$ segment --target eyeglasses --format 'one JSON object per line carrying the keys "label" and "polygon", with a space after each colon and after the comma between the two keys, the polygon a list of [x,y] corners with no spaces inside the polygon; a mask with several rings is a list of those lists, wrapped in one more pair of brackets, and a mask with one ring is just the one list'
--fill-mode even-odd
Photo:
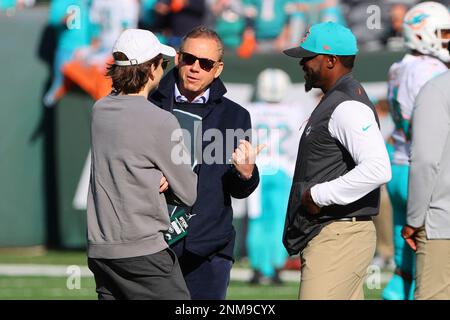
{"label": "eyeglasses", "polygon": [[180,51],[181,57],[181,62],[187,65],[193,65],[198,59],[200,67],[204,70],[204,71],[209,72],[214,66],[218,61],[210,60],[212,59],[203,58],[195,57],[197,56],[184,52]]}
{"label": "eyeglasses", "polygon": [[170,60],[164,59],[162,59],[161,65],[164,71],[165,70],[166,70],[170,63]]}

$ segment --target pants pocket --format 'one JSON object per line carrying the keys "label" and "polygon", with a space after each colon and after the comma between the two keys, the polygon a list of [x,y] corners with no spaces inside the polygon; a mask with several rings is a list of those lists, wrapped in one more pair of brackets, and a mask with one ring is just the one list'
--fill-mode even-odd
{"label": "pants pocket", "polygon": [[176,256],[174,252],[169,248],[165,249],[152,255],[146,255],[146,259],[149,264],[149,271],[151,271],[153,275],[160,275],[158,274],[164,275],[171,274],[176,260]]}

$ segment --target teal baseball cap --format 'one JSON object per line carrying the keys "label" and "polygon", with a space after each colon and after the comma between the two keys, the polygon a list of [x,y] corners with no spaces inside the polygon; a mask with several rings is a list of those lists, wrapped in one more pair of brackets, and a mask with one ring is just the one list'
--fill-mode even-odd
{"label": "teal baseball cap", "polygon": [[356,55],[358,51],[356,38],[350,29],[347,28],[340,24],[332,22],[326,22],[312,25],[298,47],[291,48],[283,51],[287,56],[298,58],[305,58],[323,54],[324,55],[332,55],[341,56]]}

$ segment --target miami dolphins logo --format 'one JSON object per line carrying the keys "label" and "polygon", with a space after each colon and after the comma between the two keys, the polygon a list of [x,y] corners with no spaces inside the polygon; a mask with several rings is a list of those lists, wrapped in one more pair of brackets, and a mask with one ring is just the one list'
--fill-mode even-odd
{"label": "miami dolphins logo", "polygon": [[416,30],[422,28],[426,23],[427,19],[429,16],[429,15],[419,11],[420,12],[415,12],[411,13],[412,18],[407,17],[405,20],[405,23],[411,27],[411,28]]}

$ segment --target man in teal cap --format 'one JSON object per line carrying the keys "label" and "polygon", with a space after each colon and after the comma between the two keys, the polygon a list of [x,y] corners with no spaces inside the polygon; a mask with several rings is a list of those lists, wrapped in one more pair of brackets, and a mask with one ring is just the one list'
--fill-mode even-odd
{"label": "man in teal cap", "polygon": [[379,127],[379,123],[374,107],[360,83],[353,78],[351,73],[357,51],[356,39],[350,30],[339,24],[328,22],[312,26],[299,46],[283,51],[289,56],[298,58],[305,74],[305,89],[320,88],[324,94],[303,129],[287,211],[283,242],[290,255],[300,253],[302,261],[301,280],[299,299],[364,299],[363,284],[375,252],[376,242],[375,228],[371,218],[379,212],[380,186],[391,179],[391,171],[389,158]]}

